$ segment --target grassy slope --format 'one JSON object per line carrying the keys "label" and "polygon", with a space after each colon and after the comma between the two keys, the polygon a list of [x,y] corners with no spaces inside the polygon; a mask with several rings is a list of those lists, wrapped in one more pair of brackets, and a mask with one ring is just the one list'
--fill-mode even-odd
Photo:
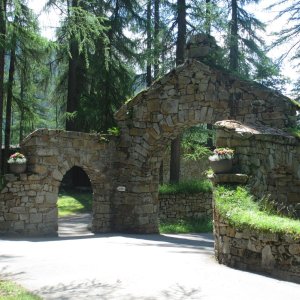
{"label": "grassy slope", "polygon": [[70,191],[64,192],[59,194],[58,201],[58,208],[59,216],[65,216],[78,213],[89,212],[92,210],[92,194],[88,192],[80,192],[72,190],[73,191],[69,190]]}
{"label": "grassy slope", "polygon": [[260,231],[278,233],[287,233],[296,235],[300,235],[300,221],[289,218],[288,217],[280,216],[270,210],[263,209],[260,204],[266,202],[256,202],[253,197],[246,188],[239,186],[235,187],[217,186],[215,193],[216,206],[222,216],[229,221],[230,224],[238,228],[251,228]]}
{"label": "grassy slope", "polygon": [[11,281],[1,280],[0,278],[0,300],[41,300],[42,298],[27,291],[25,289]]}

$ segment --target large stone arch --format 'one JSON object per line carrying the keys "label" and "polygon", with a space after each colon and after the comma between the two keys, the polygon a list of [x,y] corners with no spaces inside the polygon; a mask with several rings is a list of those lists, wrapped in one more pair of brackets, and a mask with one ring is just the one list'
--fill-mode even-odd
{"label": "large stone arch", "polygon": [[119,157],[122,167],[119,173],[119,185],[126,187],[126,192],[115,194],[116,215],[114,225],[117,230],[141,232],[157,232],[158,194],[158,170],[162,157],[162,153],[169,141],[174,138],[185,129],[200,123],[206,123],[213,124],[218,121],[232,119],[247,123],[260,123],[279,128],[291,126],[295,122],[296,108],[288,98],[274,91],[253,82],[244,81],[224,71],[210,67],[198,61],[190,59],[183,65],[175,69],[165,76],[157,81],[147,90],[143,91],[126,104],[116,113],[115,117],[121,129],[121,139],[118,150],[123,154]]}

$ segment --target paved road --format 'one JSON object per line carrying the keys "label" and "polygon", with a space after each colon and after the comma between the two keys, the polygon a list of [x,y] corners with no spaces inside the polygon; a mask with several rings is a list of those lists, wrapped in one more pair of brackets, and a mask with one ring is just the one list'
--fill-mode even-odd
{"label": "paved road", "polygon": [[213,238],[211,234],[161,235],[92,235],[81,228],[76,234],[70,225],[74,221],[66,220],[61,226],[61,237],[48,239],[12,240],[0,240],[0,270],[1,274],[18,282],[27,288],[47,299],[148,300],[177,300],[181,299],[226,300],[265,300],[300,299],[300,285],[277,280],[251,273],[236,270],[217,264],[213,257]]}

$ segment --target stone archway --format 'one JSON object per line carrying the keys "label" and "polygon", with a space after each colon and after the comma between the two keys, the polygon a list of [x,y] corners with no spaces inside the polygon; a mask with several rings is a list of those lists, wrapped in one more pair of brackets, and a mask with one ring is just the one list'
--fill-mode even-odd
{"label": "stone archway", "polygon": [[[28,169],[40,175],[43,179],[43,183],[48,189],[47,196],[50,200],[47,206],[47,210],[53,212],[49,221],[53,224],[49,227],[57,228],[57,209],[56,205],[58,194],[58,190],[64,175],[75,166],[80,167],[86,173],[90,180],[93,191],[93,211],[92,232],[106,232],[111,231],[111,219],[112,213],[111,208],[112,178],[114,170],[108,167],[112,161],[112,153],[111,148],[115,149],[114,142],[102,141],[99,135],[91,135],[86,133],[44,130],[38,130],[24,140],[22,147],[27,155],[29,163]],[[38,157],[38,161],[36,161],[35,157]]]}
{"label": "stone archway", "polygon": [[[89,210],[84,213],[80,213],[75,216],[67,217],[60,217],[57,212],[56,218],[52,219],[57,225],[57,231],[63,234],[68,234],[68,229],[66,232],[60,227],[61,223],[68,224],[67,227],[68,227],[77,220],[81,220],[81,224],[79,227],[79,232],[74,226],[72,232],[76,232],[80,233],[82,230],[87,231],[96,231],[95,229],[97,222],[97,210],[103,213],[103,207],[94,205],[95,200],[97,203],[97,197],[94,197],[96,189],[95,178],[97,179],[97,177],[93,176],[93,180],[90,179],[94,171],[87,168],[83,168],[75,165],[65,172],[64,170],[60,170],[62,176],[60,180],[57,178],[50,181],[53,183],[53,191],[56,197],[56,202],[52,204],[56,206],[51,209],[59,209],[58,204],[59,199],[59,195],[62,191],[62,184],[64,180],[66,175],[75,168],[82,170],[82,171],[88,179],[90,183],[90,192],[83,194],[81,190],[80,196],[92,197],[92,206],[90,212]],[[64,195],[76,197],[80,191],[75,192],[74,186],[73,185],[70,192],[70,188],[63,189]]]}
{"label": "stone archway", "polygon": [[0,233],[8,233],[30,235],[57,234],[57,204],[58,191],[61,181],[66,172],[74,166],[78,166],[84,170],[90,179],[93,190],[93,217],[92,232],[107,232],[112,231],[112,193],[116,168],[112,168],[115,154],[115,140],[113,136],[109,140],[101,135],[55,130],[40,129],[25,138],[21,146],[22,152],[27,156],[27,172],[19,175],[7,174],[5,177],[7,182],[0,196]]}
{"label": "stone archway", "polygon": [[277,128],[292,127],[295,121],[296,107],[288,98],[258,84],[241,80],[228,73],[189,58],[185,63],[158,80],[147,90],[143,91],[122,107],[115,116],[121,130],[120,137],[55,130],[40,129],[30,134],[21,144],[22,151],[28,159],[27,172],[18,176],[9,173],[5,178],[7,183],[0,194],[0,233],[15,233],[31,235],[39,234],[55,234],[57,229],[57,212],[56,205],[58,189],[63,176],[72,166],[79,166],[87,173],[93,185],[94,197],[94,220],[92,230],[96,232],[107,232],[111,231],[149,233],[158,232],[158,196],[159,168],[163,151],[169,142],[185,129],[201,123],[212,124],[218,121],[232,119],[246,123],[258,123]]}
{"label": "stone archway", "polygon": [[115,116],[121,129],[121,140],[119,146],[119,162],[122,166],[119,173],[118,184],[127,190],[123,192],[116,192],[114,198],[115,208],[114,227],[117,230],[136,232],[158,232],[158,170],[162,157],[162,153],[169,141],[178,136],[184,129],[201,123],[212,124],[218,121],[231,119],[238,120],[244,123],[262,123],[278,128],[288,127],[293,124],[296,108],[288,98],[256,83],[244,81],[226,72],[206,65],[198,61],[190,59],[186,61],[184,65],[180,66],[156,82],[147,90],[140,93],[120,109]]}

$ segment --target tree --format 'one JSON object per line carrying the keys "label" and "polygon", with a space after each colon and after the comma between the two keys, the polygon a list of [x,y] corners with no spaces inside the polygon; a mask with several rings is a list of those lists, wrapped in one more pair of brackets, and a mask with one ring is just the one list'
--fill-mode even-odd
{"label": "tree", "polygon": [[160,48],[161,50],[159,38],[160,28],[160,0],[154,0],[154,78],[157,79],[159,75],[159,66]]}
{"label": "tree", "polygon": [[[300,30],[300,18],[299,14],[300,8],[300,0],[278,0],[267,8],[269,9],[277,8],[278,13],[274,21],[281,18],[285,17],[289,18],[287,23],[282,30],[275,32],[276,39],[272,46],[274,48],[283,45],[287,45],[289,49],[280,56],[279,61],[282,63],[286,58],[290,58],[293,63],[295,67],[299,68],[300,50],[300,42],[299,38]],[[299,86],[300,80],[298,79],[294,84],[294,89],[295,97],[299,100]]]}
{"label": "tree", "polygon": [[146,26],[147,38],[147,57],[146,76],[146,85],[149,87],[151,85],[152,81],[152,65],[151,61],[152,43],[152,33],[151,35],[152,29],[152,20],[151,16],[152,12],[152,0],[148,0],[147,3],[147,18],[146,22],[147,22]]}
{"label": "tree", "polygon": [[[184,57],[186,38],[186,0],[177,0],[177,4],[178,16],[177,14],[178,22],[178,32],[176,46],[176,65],[178,66],[184,62]],[[180,147],[181,139],[182,138],[178,137],[171,142],[171,148],[170,171],[170,183],[178,183],[180,178]]]}
{"label": "tree", "polygon": [[[82,1],[77,2],[78,7],[70,7],[70,13],[66,15],[64,23],[58,34],[58,40],[59,44],[57,56],[59,63],[56,67],[60,76],[59,83],[60,87],[72,86],[73,79],[78,81],[76,95],[77,99],[76,110],[66,112],[76,127],[76,130],[85,131],[104,131],[115,125],[113,114],[127,98],[132,96],[134,89],[134,80],[133,65],[138,63],[139,58],[136,53],[137,43],[133,38],[127,36],[125,32],[133,23],[139,21],[138,11],[139,7],[137,1],[120,0],[106,1]],[[75,38],[78,45],[79,53],[77,64],[78,70],[73,72],[74,76],[69,78],[69,63],[76,54],[66,58],[66,53],[70,53],[69,41]],[[81,22],[76,22],[76,13],[78,18]],[[80,80],[73,77],[80,75]],[[68,78],[71,82],[65,83]]]}
{"label": "tree", "polygon": [[3,171],[2,164],[3,160],[2,155],[2,129],[3,119],[4,87],[4,73],[5,61],[5,57],[6,25],[6,0],[0,0],[0,146],[1,144],[0,151],[0,176]]}
{"label": "tree", "polygon": [[265,60],[266,56],[265,45],[263,39],[259,36],[258,32],[264,32],[265,28],[265,24],[260,21],[254,16],[245,10],[244,6],[249,3],[259,3],[261,0],[244,0],[240,1],[234,0],[230,0],[229,10],[231,18],[229,23],[230,27],[228,38],[229,58],[229,69],[235,73],[245,77],[254,79],[254,74],[257,67],[260,62]]}
{"label": "tree", "polygon": [[4,169],[6,172],[7,160],[9,155],[9,151],[11,142],[11,124],[12,112],[13,90],[14,78],[15,74],[16,54],[16,34],[17,33],[13,32],[11,43],[10,57],[9,74],[7,86],[7,94],[6,109],[5,130],[5,138],[4,159]]}
{"label": "tree", "polygon": [[37,22],[35,17],[27,6],[20,1],[15,1],[9,3],[9,9],[10,17],[6,20],[8,29],[6,41],[7,50],[9,51],[9,63],[6,99],[5,135],[4,170],[6,169],[6,163],[9,153],[13,132],[17,130],[12,125],[12,117],[18,115],[17,108],[20,112],[18,118],[15,118],[19,131],[14,141],[20,141],[24,133],[24,121],[29,113],[32,124],[38,108],[34,105],[34,94],[27,98],[29,85],[38,85],[41,80],[37,80],[37,76],[41,76],[41,66],[35,73],[35,78],[31,76],[32,70],[38,63],[41,64],[41,58],[46,48],[41,49],[41,45],[45,45],[39,37]]}
{"label": "tree", "polygon": [[233,72],[238,72],[238,62],[239,58],[238,51],[238,43],[239,39],[238,32],[238,9],[237,0],[231,0],[231,11],[230,32],[230,44],[229,49],[230,53],[229,56],[230,59],[229,64],[230,70],[235,71]]}

